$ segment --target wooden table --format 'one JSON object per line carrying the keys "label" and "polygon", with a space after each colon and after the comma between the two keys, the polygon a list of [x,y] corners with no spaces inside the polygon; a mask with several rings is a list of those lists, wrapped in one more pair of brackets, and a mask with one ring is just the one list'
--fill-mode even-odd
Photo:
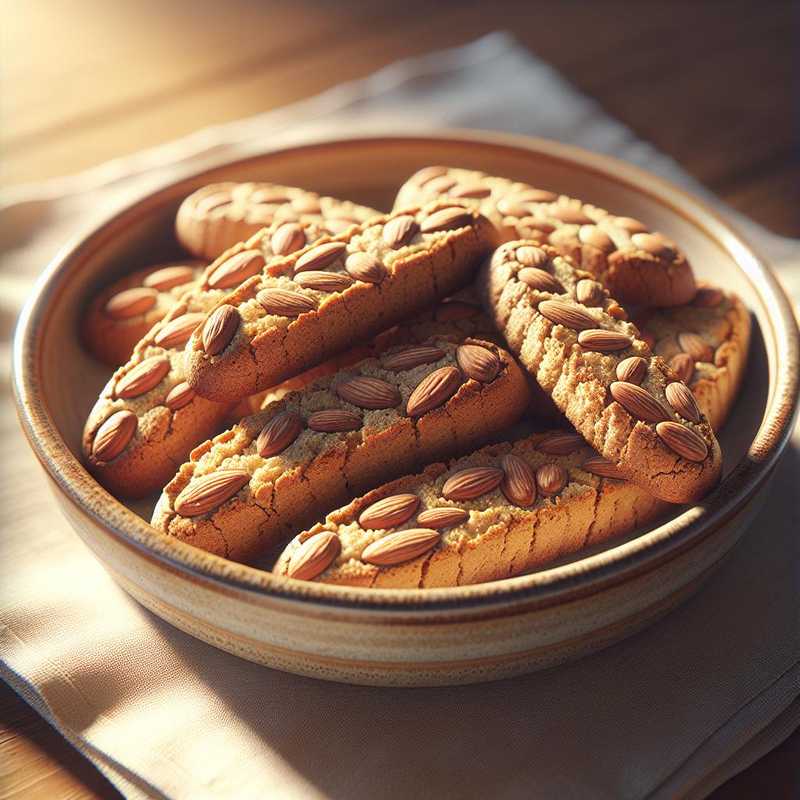
{"label": "wooden table", "polygon": [[[164,0],[58,2],[35,0],[13,5],[6,0],[0,34],[2,182],[8,185],[66,174],[175,138],[197,128],[250,115],[308,96],[341,81],[363,76],[400,57],[465,42],[498,27],[513,30],[523,42],[645,139],[650,140],[726,201],[778,233],[800,236],[800,162],[791,122],[791,44],[800,38],[789,3],[745,1],[678,3],[665,0],[647,2],[479,2],[323,3],[304,0],[268,4],[235,0]],[[0,689],[0,798],[114,798],[120,796],[102,776],[5,686]],[[763,796],[772,799],[800,796],[800,732],[714,794],[715,800]]]}

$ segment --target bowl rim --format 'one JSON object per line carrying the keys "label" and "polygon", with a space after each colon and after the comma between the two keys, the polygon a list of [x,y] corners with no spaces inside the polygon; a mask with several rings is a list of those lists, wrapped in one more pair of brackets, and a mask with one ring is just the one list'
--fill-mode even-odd
{"label": "bowl rim", "polygon": [[[485,131],[444,129],[429,133],[379,133],[363,136],[307,138],[298,144],[271,146],[245,158],[219,159],[146,191],[66,243],[40,275],[16,325],[13,347],[12,384],[20,423],[31,447],[61,498],[113,540],[163,568],[223,593],[247,592],[251,601],[269,604],[274,602],[392,612],[443,611],[458,609],[490,612],[501,604],[550,605],[590,594],[656,568],[712,534],[743,509],[767,481],[790,436],[798,407],[798,331],[791,304],[770,268],[746,240],[712,208],[671,183],[618,159],[542,138]],[[161,534],[102,488],[65,444],[38,388],[40,370],[37,343],[45,334],[48,309],[71,266],[79,264],[88,251],[102,247],[114,230],[149,212],[153,203],[185,195],[201,184],[225,179],[217,173],[273,158],[296,157],[333,148],[360,148],[413,143],[418,145],[451,143],[525,153],[598,174],[665,206],[711,238],[733,258],[771,315],[763,336],[770,366],[768,399],[762,420],[745,457],[703,501],[635,538],[559,566],[483,584],[431,589],[369,589],[297,581],[221,558]]]}

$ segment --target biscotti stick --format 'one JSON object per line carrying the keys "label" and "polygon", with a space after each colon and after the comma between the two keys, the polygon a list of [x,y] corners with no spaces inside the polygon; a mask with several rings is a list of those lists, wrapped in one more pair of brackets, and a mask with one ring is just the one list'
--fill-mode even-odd
{"label": "biscotti stick", "polygon": [[337,234],[374,216],[377,212],[373,209],[311,192],[298,188],[268,183],[249,182],[245,183],[226,182],[208,185],[197,190],[185,199],[178,210],[175,227],[178,240],[191,254],[210,260],[216,259],[230,247],[251,237],[263,227],[283,222],[322,223],[328,233]]}
{"label": "biscotti stick", "polygon": [[91,411],[84,430],[83,447],[86,461],[91,471],[105,487],[121,497],[141,497],[163,488],[192,449],[219,429],[233,403],[216,403],[197,396],[186,382],[184,347],[193,330],[205,319],[205,315],[239,283],[268,268],[272,261],[320,237],[323,231],[319,223],[291,223],[275,222],[246,241],[236,245],[211,264],[189,292],[185,293],[163,320],[143,337],[127,362],[114,374]]}
{"label": "biscotti stick", "polygon": [[635,327],[624,320],[625,312],[599,283],[549,246],[538,247],[534,242],[522,241],[503,244],[487,262],[481,276],[490,312],[512,350],[581,435],[629,479],[661,499],[681,503],[699,500],[718,481],[721,470],[721,452],[713,433],[691,393],[662,358],[653,355]]}
{"label": "biscotti stick", "polygon": [[686,258],[673,243],[638,220],[625,216],[619,216],[579,200],[521,183],[475,171],[437,166],[420,170],[401,187],[396,198],[395,209],[443,198],[447,198],[478,209],[495,224],[503,240],[530,239],[542,244],[549,243],[561,254],[568,256],[603,283],[620,302],[650,306],[667,306],[683,304],[691,300],[696,288],[692,270]]}
{"label": "biscotti stick", "polygon": [[129,358],[137,342],[158,322],[165,316],[179,298],[193,287],[206,266],[206,262],[188,260],[159,264],[130,273],[101,290],[91,301],[82,320],[81,333],[83,343],[94,356],[110,366],[117,367]]}
{"label": "biscotti stick", "polygon": [[631,531],[655,518],[668,506],[620,476],[614,465],[597,455],[576,433],[556,431],[531,435],[516,442],[491,445],[449,464],[433,464],[419,474],[402,478],[375,489],[328,515],[326,520],[294,538],[276,562],[274,573],[301,579],[374,588],[422,588],[465,585],[511,577]]}
{"label": "biscotti stick", "polygon": [[641,313],[635,320],[645,341],[651,341],[653,351],[664,359],[691,390],[700,408],[716,433],[721,429],[736,398],[747,361],[751,327],[750,313],[737,296],[715,287],[702,285],[689,305]]}
{"label": "biscotti stick", "polygon": [[466,284],[473,275],[481,257],[490,249],[496,236],[490,223],[477,212],[435,204],[420,210],[379,217],[334,238],[295,253],[271,265],[270,274],[253,277],[231,293],[192,336],[186,348],[188,382],[201,396],[218,401],[228,401],[260,391],[310,368],[422,310]]}
{"label": "biscotti stick", "polygon": [[251,561],[359,492],[436,459],[468,450],[519,419],[527,404],[527,388],[521,370],[509,354],[492,343],[468,340],[458,345],[443,339],[434,339],[424,344],[395,348],[277,401],[197,449],[166,488],[154,512],[153,526],[201,548],[238,561]]}

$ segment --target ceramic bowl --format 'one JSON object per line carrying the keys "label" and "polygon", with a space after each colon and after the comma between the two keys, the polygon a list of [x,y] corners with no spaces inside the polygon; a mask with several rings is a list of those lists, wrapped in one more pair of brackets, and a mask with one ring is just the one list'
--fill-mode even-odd
{"label": "ceramic bowl", "polygon": [[[787,440],[798,401],[798,337],[790,305],[764,262],[740,236],[702,203],[649,174],[615,160],[551,142],[519,137],[448,132],[428,137],[379,137],[318,142],[269,151],[176,181],[134,202],[64,250],[47,268],[21,318],[15,342],[15,390],[23,429],[50,479],[56,497],[73,528],[123,588],[150,610],[184,631],[231,653],[278,669],[329,680],[378,685],[442,685],[496,679],[544,667],[600,649],[648,625],[691,594],[737,542],[762,504],[770,474]],[[79,458],[82,422],[109,374],[79,347],[78,318],[93,290],[136,265],[178,255],[171,225],[180,200],[202,184],[222,180],[265,180],[296,185],[389,210],[396,189],[417,167],[439,163],[475,168],[557,190],[643,220],[682,245],[699,274],[739,293],[755,314],[748,378],[722,438],[726,473],[719,487],[695,507],[678,507],[665,523],[536,573],[482,585],[421,591],[355,589],[288,580],[205,553],[156,532],[139,516],[105,491],[85,470]]]}

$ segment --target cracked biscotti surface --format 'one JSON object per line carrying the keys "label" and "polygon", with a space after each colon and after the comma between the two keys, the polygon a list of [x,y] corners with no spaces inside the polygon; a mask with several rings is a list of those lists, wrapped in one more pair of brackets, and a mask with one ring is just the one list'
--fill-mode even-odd
{"label": "cracked biscotti surface", "polygon": [[211,313],[203,326],[194,332],[186,348],[188,383],[202,396],[222,402],[255,393],[299,373],[408,318],[465,285],[473,275],[481,257],[492,247],[496,235],[490,223],[476,211],[433,203],[423,209],[378,217],[339,236],[324,240],[272,263],[269,272],[248,279]]}
{"label": "cracked biscotti surface", "polygon": [[654,352],[665,360],[692,391],[702,412],[708,419],[715,432],[723,426],[738,393],[747,360],[751,328],[751,315],[737,295],[703,284],[690,304],[683,306],[641,313],[636,319],[642,338],[650,342]]}
{"label": "cracked biscotti surface", "polygon": [[437,337],[421,345],[402,345],[282,398],[196,449],[165,489],[152,517],[154,527],[203,549],[240,561],[252,560],[361,491],[437,459],[468,450],[520,418],[528,402],[526,384],[519,366],[506,352],[493,343],[471,340],[458,344]]}
{"label": "cracked biscotti surface", "polygon": [[689,303],[696,289],[691,268],[686,258],[676,246],[660,233],[653,232],[641,221],[615,214],[579,200],[521,183],[475,171],[440,166],[421,169],[400,188],[395,203],[396,209],[440,198],[446,198],[478,209],[495,224],[503,240],[530,239],[542,244],[549,244],[597,277],[620,302],[648,306],[669,306]]}
{"label": "cracked biscotti surface", "polygon": [[377,214],[373,209],[311,192],[298,188],[268,183],[250,182],[243,183],[225,182],[208,185],[197,190],[184,200],[177,213],[175,228],[178,241],[192,254],[210,260],[215,259],[232,246],[249,238],[264,227],[287,222],[321,224],[327,233],[336,234]]}
{"label": "cracked biscotti surface", "polygon": [[664,500],[681,503],[698,500],[719,480],[722,456],[716,438],[688,388],[661,357],[653,355],[633,324],[625,321],[625,312],[601,285],[552,248],[528,240],[503,244],[486,263],[481,278],[488,309],[511,349],[587,442],[612,463],[630,480]]}
{"label": "cracked biscotti surface", "polygon": [[631,530],[654,519],[667,505],[620,476],[613,464],[598,456],[576,433],[558,432],[533,434],[516,442],[491,445],[448,464],[433,464],[417,475],[403,477],[374,490],[329,514],[325,521],[294,537],[274,566],[274,573],[320,582],[382,588],[423,588],[464,585],[511,577]]}

